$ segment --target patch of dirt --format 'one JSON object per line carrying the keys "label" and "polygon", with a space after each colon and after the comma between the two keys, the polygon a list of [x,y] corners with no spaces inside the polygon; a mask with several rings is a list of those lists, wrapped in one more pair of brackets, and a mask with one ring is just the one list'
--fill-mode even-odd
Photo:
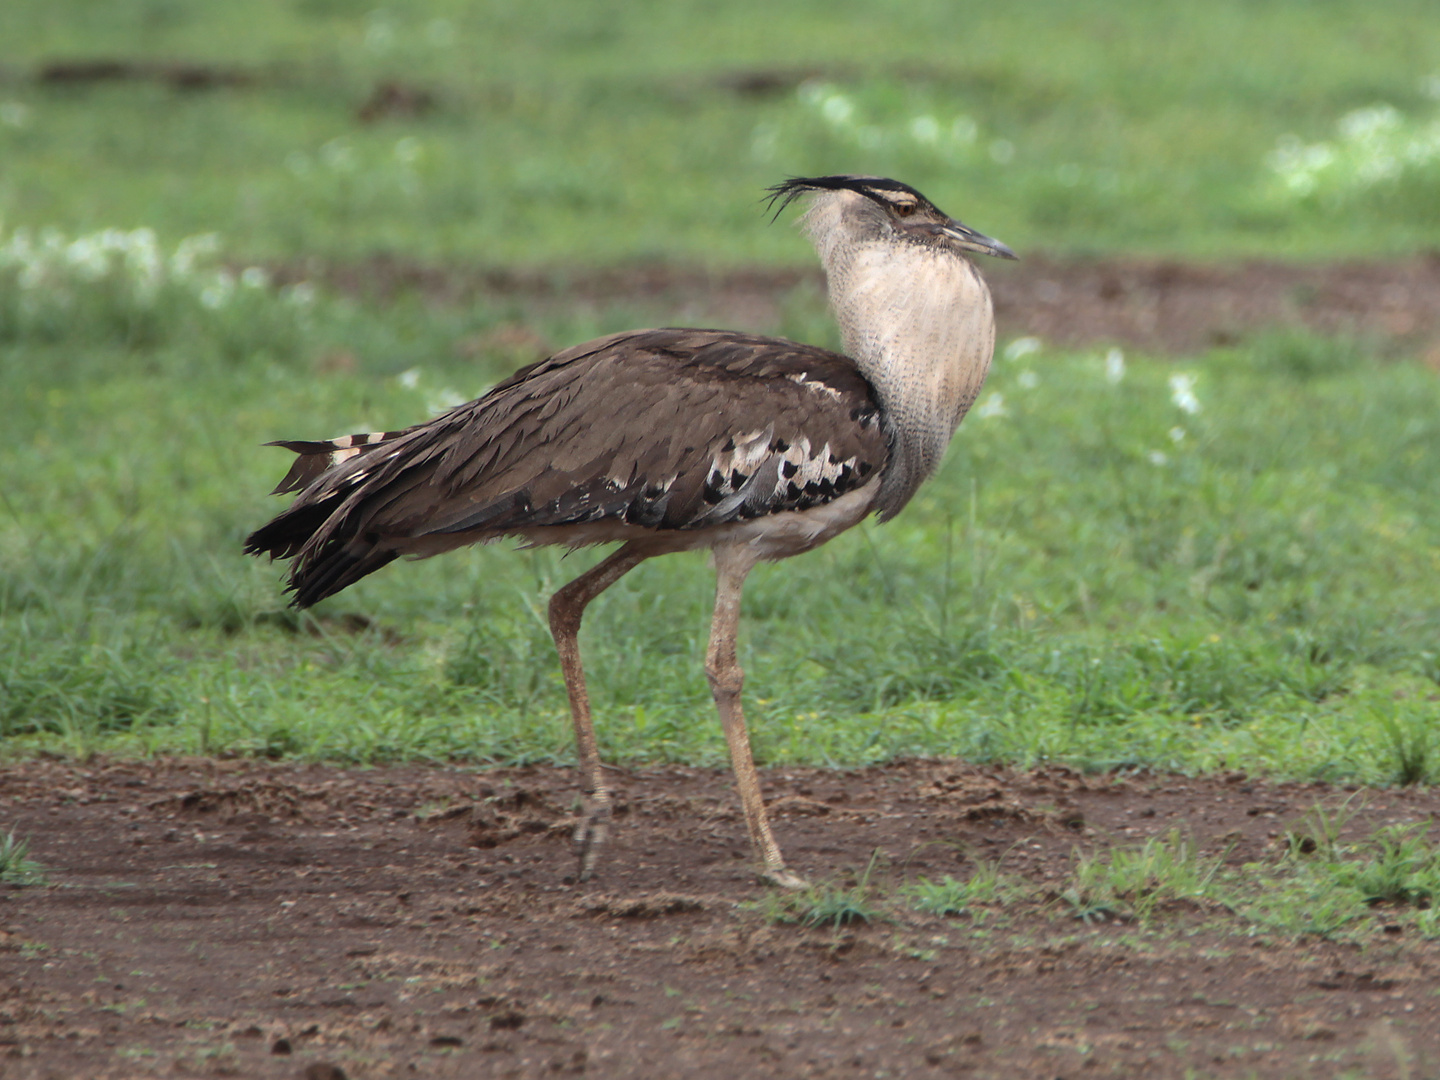
{"label": "patch of dirt", "polygon": [[103,57],[55,60],[42,64],[35,73],[35,80],[41,84],[72,85],[124,81],[158,82],[183,91],[207,90],[222,87],[238,87],[249,86],[258,80],[254,73],[240,69],[221,67],[201,62],[138,60]]}
{"label": "patch of dirt", "polygon": [[[1041,254],[1010,264],[985,259],[983,268],[993,292],[1002,336],[1032,335],[1066,346],[1121,345],[1161,354],[1186,354],[1236,342],[1258,331],[1285,327],[1379,339],[1389,351],[1419,352],[1440,367],[1440,254],[1379,261],[1288,263],[1269,261],[1211,264],[1129,258],[1060,260]],[[522,271],[427,263],[391,255],[379,255],[356,263],[280,265],[274,268],[280,284],[316,279],[334,290],[384,301],[410,291],[447,305],[510,299],[540,314],[555,308],[628,304],[664,325],[691,324],[770,332],[782,322],[783,309],[796,288],[821,294],[824,280],[818,270],[753,268],[726,272],[655,263],[592,270]],[[545,353],[544,341],[526,341],[525,362]]]}
{"label": "patch of dirt", "polygon": [[[728,773],[677,767],[616,771],[618,818],[597,881],[577,887],[568,836],[577,786],[573,770],[396,767],[361,770],[245,761],[173,760],[76,763],[41,759],[0,767],[0,828],[30,839],[50,884],[0,887],[0,1074],[8,1078],[243,1077],[797,1077],[1412,1077],[1440,1075],[1440,944],[1383,932],[1366,947],[1252,934],[1227,913],[1176,904],[1153,927],[1076,921],[1063,903],[1020,903],[978,921],[921,916],[893,904],[890,920],[830,930],[772,921],[773,894],[755,883]],[[964,876],[976,858],[1040,884],[1064,878],[1078,850],[1139,842],[1178,826],[1233,864],[1277,859],[1287,828],[1318,803],[1350,799],[1350,833],[1433,818],[1440,805],[1436,790],[1364,791],[1226,777],[1084,775],[1061,767],[1021,772],[948,761],[919,761],[852,771],[771,769],[765,779],[780,839],[794,867],[817,881],[851,884],[872,867],[873,896],[882,900],[916,877]]]}
{"label": "patch of dirt", "polygon": [[371,94],[356,112],[357,119],[363,123],[372,123],[387,119],[414,119],[422,117],[434,111],[437,105],[436,95],[426,88],[396,80],[384,80],[377,84]]}

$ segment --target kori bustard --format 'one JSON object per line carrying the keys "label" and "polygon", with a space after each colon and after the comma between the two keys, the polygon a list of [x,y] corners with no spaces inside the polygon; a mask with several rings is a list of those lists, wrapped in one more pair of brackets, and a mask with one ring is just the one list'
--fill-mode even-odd
{"label": "kori bustard", "polygon": [[885,521],[897,514],[938,465],[951,437],[982,386],[994,348],[992,300],[970,254],[1015,258],[1010,249],[949,217],[911,186],[878,176],[840,175],[790,179],[769,189],[776,212],[805,195],[810,204],[801,221],[819,252],[847,355],[785,340],[724,331],[666,328],[621,333],[570,348],[521,370],[480,397],[413,428],[314,442],[279,442],[299,455],[275,493],[300,492],[288,508],[248,538],[246,552],[293,559],[288,588],[303,609],[403,556],[426,557],[469,544],[514,536],[532,545],[584,546],[619,542],[620,548],[553,594],[550,622],[569,698],[586,804],[574,834],[582,880],[591,875],[610,820],[611,798],[599,758],[577,638],[585,606],[634,567],[657,554],[707,548],[713,551],[717,588],[705,668],[727,740],[748,832],[763,878],[787,888],[805,884],[786,866],[768,823],[743,717],[736,640],[743,582],[757,562],[795,556],[825,542],[874,513]]}

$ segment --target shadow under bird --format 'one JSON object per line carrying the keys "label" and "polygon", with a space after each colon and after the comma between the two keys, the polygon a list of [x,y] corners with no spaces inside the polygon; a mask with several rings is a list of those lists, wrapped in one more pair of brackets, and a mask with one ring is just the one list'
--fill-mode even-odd
{"label": "shadow under bird", "polygon": [[911,186],[876,176],[793,178],[769,189],[777,214],[800,196],[810,203],[801,221],[824,263],[830,299],[848,356],[782,339],[715,330],[665,328],[625,332],[575,346],[519,371],[481,397],[412,428],[311,442],[279,442],[299,455],[275,493],[300,492],[288,508],[247,538],[246,552],[294,559],[288,580],[295,606],[309,607],[402,556],[424,557],[501,537],[572,547],[619,542],[620,548],[553,594],[548,614],[569,697],[585,800],[575,839],[582,881],[590,876],[610,821],[612,801],[602,772],[577,640],[583,610],[599,594],[649,557],[699,548],[713,551],[717,590],[705,668],[726,737],[748,831],[763,879],[788,888],[805,885],[786,865],[770,829],[743,716],[736,641],[743,582],[756,563],[812,550],[872,514],[893,518],[939,464],[954,431],[980,391],[992,357],[995,321],[989,292],[969,255],[1015,256],[1007,247],[949,217]]}

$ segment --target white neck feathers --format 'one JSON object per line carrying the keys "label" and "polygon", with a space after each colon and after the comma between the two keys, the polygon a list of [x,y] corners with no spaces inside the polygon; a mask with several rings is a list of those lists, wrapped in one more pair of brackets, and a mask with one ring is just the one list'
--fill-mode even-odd
{"label": "white neck feathers", "polygon": [[892,455],[875,506],[883,521],[891,518],[938,467],[954,431],[980,391],[990,365],[995,333],[991,294],[973,264],[962,254],[932,246],[875,234],[873,227],[850,228],[852,200],[864,198],[849,191],[817,199],[802,221],[816,245],[827,274],[829,294],[846,350],[876,390],[887,423]]}

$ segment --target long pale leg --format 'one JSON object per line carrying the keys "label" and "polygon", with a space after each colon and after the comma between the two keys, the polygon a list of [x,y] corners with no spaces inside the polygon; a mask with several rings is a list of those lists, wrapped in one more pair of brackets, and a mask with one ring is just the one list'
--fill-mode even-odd
{"label": "long pale leg", "polygon": [[736,645],[743,583],[756,560],[750,549],[736,546],[714,548],[717,577],[717,593],[706,660],[706,671],[724,730],[752,847],[762,866],[762,877],[771,883],[787,888],[803,888],[808,883],[787,869],[769,826],[741,706],[743,671],[737,662]]}
{"label": "long pale leg", "polygon": [[550,626],[560,660],[569,699],[585,799],[585,808],[573,836],[579,863],[579,880],[584,881],[592,875],[595,859],[607,835],[613,802],[603,776],[578,644],[578,633],[585,608],[592,600],[646,558],[627,544],[556,592],[549,603]]}

